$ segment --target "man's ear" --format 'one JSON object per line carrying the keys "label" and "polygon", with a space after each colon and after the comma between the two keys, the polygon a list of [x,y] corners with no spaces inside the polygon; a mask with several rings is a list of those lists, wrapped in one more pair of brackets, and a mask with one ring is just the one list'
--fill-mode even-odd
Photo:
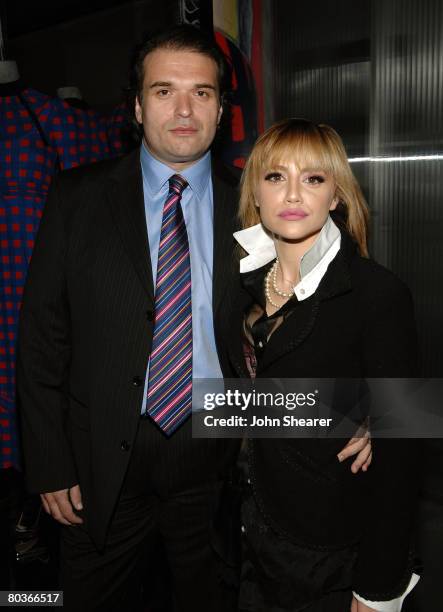
{"label": "man's ear", "polygon": [[138,123],[141,124],[143,123],[142,114],[142,107],[140,103],[138,95],[137,95],[135,99],[135,116]]}
{"label": "man's ear", "polygon": [[221,124],[220,123],[221,118],[223,113],[223,105],[221,102],[217,117],[217,125]]}

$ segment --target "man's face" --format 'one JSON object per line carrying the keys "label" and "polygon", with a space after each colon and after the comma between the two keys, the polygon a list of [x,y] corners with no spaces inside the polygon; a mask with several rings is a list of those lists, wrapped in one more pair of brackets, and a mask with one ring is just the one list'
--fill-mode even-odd
{"label": "man's face", "polygon": [[144,138],[150,152],[159,160],[174,169],[180,171],[191,165],[203,156],[211,145],[222,113],[219,95],[216,64],[211,58],[197,52],[182,50],[157,49],[146,56],[144,62],[144,75],[142,99],[136,99],[135,112],[137,121],[143,125]]}

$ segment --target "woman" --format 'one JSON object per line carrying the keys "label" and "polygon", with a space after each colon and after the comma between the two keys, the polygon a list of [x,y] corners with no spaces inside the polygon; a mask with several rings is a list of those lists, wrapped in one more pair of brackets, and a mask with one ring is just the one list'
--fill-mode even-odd
{"label": "woman", "polygon": [[[300,119],[290,119],[273,126],[259,138],[243,171],[240,216],[244,229],[234,235],[248,255],[239,262],[245,299],[239,297],[236,320],[231,329],[230,358],[237,375],[267,378],[322,378],[407,377],[416,375],[416,336],[411,298],[407,287],[389,271],[369,259],[366,242],[368,213],[360,188],[351,171],[341,139],[332,128]],[[242,610],[274,612],[339,612],[400,611],[404,593],[419,579],[413,574],[409,543],[416,490],[417,462],[414,441],[374,439],[374,464],[367,473],[353,474],[334,458],[343,440],[328,439],[250,439],[248,445],[249,490],[243,505],[244,555],[240,604]]]}

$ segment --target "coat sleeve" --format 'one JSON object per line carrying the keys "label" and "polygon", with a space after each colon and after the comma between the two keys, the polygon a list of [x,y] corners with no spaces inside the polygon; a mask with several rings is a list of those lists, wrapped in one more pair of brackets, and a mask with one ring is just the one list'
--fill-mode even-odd
{"label": "coat sleeve", "polygon": [[[353,590],[366,599],[373,601],[391,600],[404,592],[411,578],[412,566],[410,547],[419,483],[420,449],[418,440],[412,439],[378,438],[373,438],[373,461],[365,477],[368,485],[366,509],[356,507],[355,511],[362,514],[365,526],[354,574]],[[385,278],[374,291],[368,314],[364,336],[363,357],[366,376],[376,378],[404,378],[417,376],[417,341],[412,302],[409,290],[393,276]]]}
{"label": "coat sleeve", "polygon": [[77,482],[74,462],[65,428],[67,412],[67,390],[68,372],[71,354],[70,321],[66,287],[65,266],[67,247],[66,234],[61,214],[58,182],[56,178],[51,188],[41,222],[28,274],[20,316],[17,362],[17,383],[26,479],[29,490],[33,492],[49,492],[71,487]]}

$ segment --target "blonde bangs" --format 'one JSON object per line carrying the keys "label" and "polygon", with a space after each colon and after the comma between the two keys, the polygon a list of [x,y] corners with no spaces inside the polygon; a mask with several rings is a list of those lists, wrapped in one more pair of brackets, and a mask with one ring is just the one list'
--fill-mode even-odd
{"label": "blonde bangs", "polygon": [[333,175],[335,170],[333,160],[325,146],[320,133],[304,133],[302,132],[296,133],[286,130],[281,135],[277,132],[264,142],[258,153],[256,165],[257,172],[262,172],[280,165],[285,165],[289,163],[295,163],[299,170],[307,169],[321,171],[327,174]]}

